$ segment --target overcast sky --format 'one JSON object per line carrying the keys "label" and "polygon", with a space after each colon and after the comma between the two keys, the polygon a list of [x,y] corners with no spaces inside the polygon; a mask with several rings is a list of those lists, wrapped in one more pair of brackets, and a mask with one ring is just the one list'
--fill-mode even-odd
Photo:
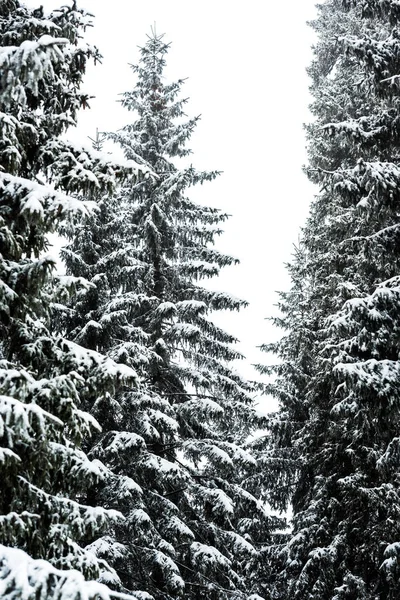
{"label": "overcast sky", "polygon": [[[276,313],[276,290],[287,289],[289,281],[283,264],[288,261],[315,191],[301,171],[306,159],[302,124],[309,120],[308,78],[305,70],[311,59],[312,32],[305,22],[315,15],[314,0],[265,1],[190,0],[82,0],[77,4],[95,14],[94,27],[88,32],[87,39],[98,46],[104,58],[102,64],[89,70],[84,90],[97,97],[91,101],[91,111],[83,111],[77,130],[71,132],[71,138],[84,140],[95,133],[95,129],[114,130],[132,120],[132,115],[118,105],[118,94],[133,88],[135,80],[128,64],[138,61],[138,46],[143,45],[154,22],[158,33],[165,33],[165,40],[172,42],[165,73],[167,80],[188,77],[183,92],[190,100],[186,108],[189,116],[201,114],[202,118],[192,139],[193,164],[197,169],[220,169],[224,172],[217,181],[205,185],[191,195],[192,199],[218,207],[232,215],[218,244],[218,249],[236,255],[241,261],[241,266],[228,268],[214,284],[216,288],[246,299],[251,305],[241,313],[221,317],[223,326],[241,340],[240,348],[249,360],[239,368],[247,377],[255,377],[249,364],[268,360],[255,346],[271,341],[279,335],[264,318]],[[43,4],[46,9],[55,8],[61,3],[54,0],[27,1],[29,5]]]}

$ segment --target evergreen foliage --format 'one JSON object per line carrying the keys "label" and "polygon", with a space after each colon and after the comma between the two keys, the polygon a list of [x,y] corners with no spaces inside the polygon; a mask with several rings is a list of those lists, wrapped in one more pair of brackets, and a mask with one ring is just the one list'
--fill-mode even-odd
{"label": "evergreen foliage", "polygon": [[[314,371],[313,364],[316,340],[315,311],[310,311],[309,294],[311,283],[308,277],[308,265],[304,246],[302,242],[295,249],[292,263],[286,266],[290,274],[292,286],[289,292],[280,292],[278,306],[281,316],[271,319],[274,325],[284,330],[287,334],[277,343],[265,344],[261,346],[261,351],[278,354],[281,362],[271,366],[255,365],[262,374],[273,376],[264,391],[279,400],[282,411],[269,417],[267,437],[258,439],[256,446],[265,467],[263,475],[267,483],[269,501],[277,510],[286,511],[289,502],[293,503],[292,482],[296,476],[298,463],[296,456],[296,434],[308,417],[306,392]],[[265,453],[265,441],[272,434],[277,443]]]}
{"label": "evergreen foliage", "polygon": [[[73,5],[63,7],[45,18],[42,9],[31,11],[15,0],[3,0],[0,5],[0,319],[1,336],[0,359],[0,596],[5,599],[55,598],[65,600],[83,598],[109,598],[111,593],[105,586],[84,581],[104,576],[117,585],[118,578],[114,570],[87,548],[111,524],[124,518],[118,512],[85,503],[86,490],[112,477],[109,470],[98,461],[90,461],[81,448],[82,441],[100,428],[92,416],[82,410],[82,402],[113,394],[120,384],[131,385],[135,382],[135,371],[52,333],[49,328],[52,305],[56,298],[62,298],[79,283],[72,278],[53,278],[54,260],[46,256],[49,233],[54,232],[62,221],[75,222],[94,207],[78,198],[78,192],[91,196],[99,190],[112,189],[125,170],[99,154],[91,154],[71,145],[59,137],[75,120],[77,112],[88,100],[79,91],[87,59],[99,57],[97,51],[83,44],[81,33],[89,23],[88,16]],[[132,161],[126,168],[131,174],[138,168]]]}
{"label": "evergreen foliage", "polygon": [[[289,334],[271,349],[284,361],[276,369],[275,393],[282,405],[274,425],[277,468],[282,468],[281,456],[293,449],[294,464],[283,465],[281,477],[287,477],[292,488],[290,499],[294,507],[293,530],[288,541],[276,550],[275,598],[303,600],[393,600],[400,596],[399,385],[399,301],[400,233],[398,205],[399,195],[399,75],[400,71],[398,2],[327,0],[319,6],[319,15],[313,26],[319,37],[311,69],[314,122],[309,127],[309,176],[320,188],[302,235],[302,257],[297,256],[291,268],[292,292],[283,296],[282,324]],[[281,497],[282,506],[288,502],[286,488]],[[281,435],[289,428],[290,436]]]}
{"label": "evergreen foliage", "polygon": [[241,355],[232,347],[236,340],[212,322],[210,312],[218,310],[238,310],[247,303],[201,286],[201,281],[218,275],[220,268],[238,262],[212,248],[226,215],[215,209],[195,204],[186,196],[190,187],[215,179],[217,172],[200,172],[191,165],[184,166],[191,151],[186,147],[199,118],[187,119],[184,113],[186,101],[179,98],[183,80],[168,85],[163,75],[168,47],[161,36],[153,34],[142,48],[139,66],[132,66],[138,80],[133,90],[122,95],[122,105],[136,114],[136,120],[110,137],[122,147],[126,158],[151,169],[156,177],[126,183],[115,197],[103,197],[96,212],[80,229],[69,232],[70,244],[62,251],[68,274],[89,279],[90,287],[80,290],[75,303],[61,311],[58,324],[76,341],[136,369],[142,381],[140,390],[116,395],[111,401],[94,405],[91,411],[105,431],[91,448],[90,454],[138,485],[133,489],[98,489],[99,498],[125,514],[127,521],[97,547],[99,556],[115,555],[114,565],[128,589],[145,589],[156,598],[256,598],[258,587],[257,571],[262,545],[268,540],[274,520],[268,514],[259,494],[248,491],[244,481],[259,468],[246,443],[250,434],[262,423],[252,407],[253,388],[230,365]]}

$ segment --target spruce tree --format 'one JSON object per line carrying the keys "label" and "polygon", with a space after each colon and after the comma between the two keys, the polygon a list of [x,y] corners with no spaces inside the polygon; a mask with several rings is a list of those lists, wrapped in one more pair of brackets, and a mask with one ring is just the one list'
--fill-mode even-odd
{"label": "spruce tree", "polygon": [[[309,176],[321,189],[311,208],[311,215],[304,229],[302,242],[307,258],[305,285],[308,302],[286,302],[285,327],[289,327],[291,337],[296,334],[295,324],[300,324],[303,339],[313,337],[312,368],[299,371],[304,382],[295,398],[296,414],[305,415],[299,420],[294,417],[291,426],[298,465],[292,471],[293,531],[288,542],[276,549],[277,574],[275,592],[277,598],[336,600],[393,600],[399,597],[400,524],[399,465],[399,290],[399,217],[397,208],[399,184],[398,149],[398,77],[400,64],[398,49],[399,10],[397,3],[368,0],[357,2],[328,0],[319,6],[319,17],[313,24],[319,38],[311,68],[314,122],[309,127]],[[284,382],[278,377],[277,386],[282,408],[277,420],[281,430],[292,407],[292,398],[285,396],[288,386],[296,391],[299,379],[297,370]],[[284,359],[287,347],[283,340],[274,350]],[[293,358],[298,362],[305,357],[303,345]],[[305,318],[298,319],[300,308],[306,307]],[[293,291],[298,286],[293,277]]]}
{"label": "spruce tree", "polygon": [[[15,0],[4,0],[0,6],[0,323],[1,331],[0,368],[0,597],[10,599],[56,598],[62,600],[83,598],[109,598],[112,594],[104,585],[85,581],[103,576],[118,586],[118,578],[114,570],[87,548],[104,530],[123,518],[121,514],[103,507],[85,503],[88,489],[114,477],[104,464],[89,460],[81,448],[82,441],[100,428],[92,416],[82,410],[82,400],[95,399],[115,392],[122,381],[126,387],[135,381],[135,371],[52,333],[50,327],[51,305],[80,283],[72,278],[54,278],[54,260],[46,255],[49,245],[49,235],[64,221],[74,222],[94,208],[77,193],[84,191],[86,196],[113,187],[124,169],[99,155],[87,153],[58,137],[76,120],[77,112],[87,99],[78,91],[88,58],[98,56],[97,51],[83,45],[80,35],[89,22],[88,16],[74,5],[62,8],[45,17],[42,9],[31,11]],[[131,162],[129,172],[137,167]]]}
{"label": "spruce tree", "polygon": [[99,495],[126,515],[125,525],[115,531],[115,538],[108,536],[98,551],[106,556],[109,544],[121,543],[121,559],[113,563],[128,589],[145,589],[156,598],[247,598],[258,591],[257,573],[261,547],[269,538],[274,521],[261,501],[259,491],[250,494],[243,481],[259,468],[246,446],[247,438],[262,423],[252,406],[253,388],[230,365],[241,356],[234,348],[235,338],[214,324],[209,315],[216,310],[238,310],[247,303],[201,286],[202,280],[218,275],[220,268],[237,262],[212,247],[227,216],[218,210],[193,203],[186,195],[191,186],[213,180],[218,173],[197,171],[193,166],[177,167],[191,154],[186,145],[199,119],[185,119],[184,108],[187,100],[179,98],[183,80],[166,84],[163,75],[168,47],[162,36],[152,35],[141,49],[140,63],[132,68],[138,79],[134,90],[123,94],[122,105],[135,113],[137,119],[110,137],[123,148],[126,158],[149,168],[156,176],[124,185],[116,197],[101,200],[100,212],[70,236],[71,242],[62,252],[68,273],[89,278],[92,287],[78,294],[75,305],[64,310],[59,323],[75,339],[137,369],[143,384],[138,391],[115,395],[112,402],[93,406],[93,413],[107,433],[98,437],[89,454],[138,483],[136,502],[117,494],[114,490],[98,490]]}

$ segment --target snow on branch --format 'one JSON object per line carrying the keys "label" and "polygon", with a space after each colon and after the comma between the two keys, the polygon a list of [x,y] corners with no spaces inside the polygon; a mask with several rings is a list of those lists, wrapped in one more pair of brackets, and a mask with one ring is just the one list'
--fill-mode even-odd
{"label": "snow on branch", "polygon": [[[69,340],[61,339],[61,348],[65,355],[65,362],[70,362],[74,366],[78,373],[82,375],[86,378],[90,373],[92,377],[99,377],[104,382],[108,380],[116,382],[122,382],[126,385],[137,385],[137,374],[133,369],[123,364],[117,363],[110,359],[95,351],[84,348]],[[97,368],[98,372],[93,374],[94,368]]]}
{"label": "snow on branch", "polygon": [[80,214],[88,214],[94,207],[96,203],[89,201],[81,201],[56,190],[48,185],[43,185],[39,183],[23,178],[4,173],[0,173],[0,191],[6,196],[11,198],[20,197],[20,215],[31,221],[34,216],[40,221],[50,217],[51,221]]}
{"label": "snow on branch", "polygon": [[64,61],[64,56],[59,47],[70,43],[66,38],[55,38],[47,34],[42,36],[36,41],[25,40],[20,46],[8,46],[0,48],[0,70],[2,74],[0,82],[0,93],[3,105],[7,109],[13,101],[23,106],[26,102],[26,90],[28,89],[37,97],[39,92],[38,85],[46,76],[54,76],[53,65]]}
{"label": "snow on branch", "polygon": [[351,364],[339,363],[334,367],[334,371],[338,372],[344,376],[356,386],[359,388],[364,387],[369,390],[373,390],[381,396],[385,396],[391,399],[392,389],[398,385],[400,371],[400,367],[398,361],[369,359],[371,360],[361,361]]}
{"label": "snow on branch", "polygon": [[152,177],[157,177],[149,169],[140,165],[133,160],[115,159],[108,154],[80,144],[76,144],[68,140],[54,139],[47,142],[42,149],[40,159],[47,172],[48,177],[55,187],[59,187],[69,192],[86,193],[113,192],[118,182],[129,176],[133,176],[137,179]]}
{"label": "snow on branch", "polygon": [[111,523],[116,523],[124,520],[124,516],[118,511],[114,509],[95,506],[84,505],[70,498],[59,495],[51,495],[30,482],[25,477],[18,475],[18,482],[34,497],[42,502],[54,507],[57,511],[59,516],[65,516],[75,527],[78,523],[81,528],[81,532],[95,532],[99,529],[103,529]]}
{"label": "snow on branch", "polygon": [[0,597],[4,600],[50,600],[131,600],[135,598],[139,600],[151,600],[151,595],[143,593],[135,593],[131,596],[109,590],[105,585],[95,581],[86,581],[81,573],[74,570],[64,571],[57,569],[45,560],[35,560],[23,551],[16,548],[10,548],[0,545]]}

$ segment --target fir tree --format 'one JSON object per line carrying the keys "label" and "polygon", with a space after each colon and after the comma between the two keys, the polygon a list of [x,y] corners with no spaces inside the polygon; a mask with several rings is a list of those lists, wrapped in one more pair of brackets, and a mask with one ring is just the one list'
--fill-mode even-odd
{"label": "fir tree", "polygon": [[[93,417],[81,409],[82,399],[102,397],[114,392],[120,381],[129,386],[135,381],[135,372],[49,331],[51,304],[79,283],[71,278],[53,278],[54,260],[45,255],[49,245],[48,236],[63,220],[74,222],[93,208],[90,204],[68,194],[84,190],[86,195],[112,188],[123,169],[97,154],[92,155],[58,138],[75,119],[78,110],[87,100],[78,92],[87,60],[98,52],[82,44],[81,33],[89,22],[87,14],[73,6],[66,6],[45,18],[42,10],[31,11],[15,0],[4,0],[0,6],[0,300],[1,348],[0,355],[0,597],[10,599],[56,598],[68,600],[82,598],[109,598],[111,593],[104,585],[84,581],[102,576],[119,584],[115,571],[85,547],[114,522],[123,519],[120,513],[83,502],[88,488],[112,478],[111,472],[98,461],[90,461],[81,448],[81,442],[99,428]],[[137,167],[132,163],[126,167],[131,171]]]}
{"label": "fir tree", "polygon": [[[319,7],[319,16],[313,25],[319,36],[311,69],[315,121],[309,128],[309,177],[322,188],[311,208],[311,216],[303,232],[302,242],[307,258],[305,286],[308,295],[305,318],[297,319],[302,302],[287,302],[283,325],[296,337],[296,324],[300,324],[303,339],[312,334],[312,368],[300,371],[303,384],[294,399],[295,413],[306,417],[292,422],[297,461],[297,467],[292,477],[294,514],[293,531],[288,542],[276,551],[280,573],[277,578],[276,597],[283,598],[333,600],[393,600],[399,597],[400,519],[398,430],[400,413],[399,398],[399,225],[397,208],[399,183],[398,150],[399,145],[398,122],[399,96],[397,82],[400,65],[398,46],[398,4],[390,2],[328,0]],[[278,378],[277,387],[282,406],[279,418],[280,431],[293,405],[285,390],[299,388],[297,370],[284,382]],[[284,340],[274,348],[284,359],[288,351]],[[300,347],[293,357],[296,362],[304,360],[306,347]],[[293,291],[297,284],[293,277]]]}
{"label": "fir tree", "polygon": [[183,111],[186,101],[179,98],[183,81],[167,84],[163,75],[168,45],[154,33],[141,50],[140,64],[132,68],[138,79],[134,90],[123,94],[122,105],[138,115],[135,121],[109,137],[122,146],[126,156],[151,169],[155,177],[125,185],[116,197],[102,199],[99,213],[77,234],[72,232],[70,245],[62,251],[68,273],[89,278],[92,288],[80,292],[75,305],[66,309],[60,323],[74,340],[136,368],[143,382],[140,391],[116,395],[112,404],[97,404],[92,411],[107,433],[99,437],[89,453],[139,484],[135,503],[111,490],[99,490],[99,495],[126,515],[125,525],[115,531],[115,538],[107,537],[99,551],[107,555],[108,544],[121,543],[122,560],[114,564],[128,589],[145,589],[158,598],[247,598],[258,590],[256,574],[262,544],[268,540],[273,522],[258,495],[250,493],[242,481],[257,469],[256,460],[246,448],[246,439],[261,422],[252,407],[252,386],[236,373],[230,364],[241,356],[231,345],[237,340],[213,323],[209,315],[214,310],[239,310],[245,302],[200,286],[202,280],[218,275],[220,269],[237,261],[211,248],[227,216],[216,209],[195,204],[185,195],[191,186],[215,179],[217,172],[199,172],[191,165],[179,169],[174,159],[186,159],[191,153],[186,147],[199,118],[187,120]]}

